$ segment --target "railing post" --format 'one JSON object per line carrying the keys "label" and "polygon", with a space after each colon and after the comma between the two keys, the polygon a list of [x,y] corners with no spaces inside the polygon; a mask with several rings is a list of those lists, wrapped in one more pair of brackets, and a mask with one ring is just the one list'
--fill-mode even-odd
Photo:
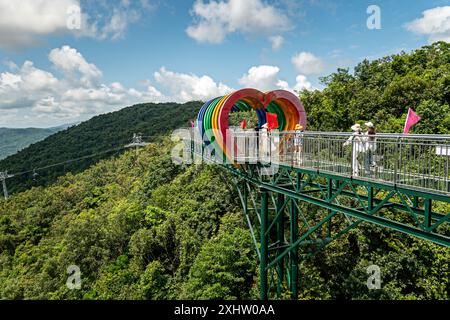
{"label": "railing post", "polygon": [[194,147],[195,149],[194,142],[194,137],[195,131],[194,133],[194,128],[191,128],[190,131],[190,146],[191,150],[190,150],[191,155],[191,159],[192,163],[195,163],[194,156]]}
{"label": "railing post", "polygon": [[315,139],[317,143],[317,148],[316,163],[316,167],[318,171],[320,168],[320,161],[319,157],[320,159],[319,153],[320,155],[320,149],[321,137],[317,137],[317,139]]}
{"label": "railing post", "polygon": [[394,183],[395,187],[397,185],[397,181],[399,165],[399,154],[400,142],[400,138],[397,138],[395,150],[394,154],[395,154],[394,172]]}
{"label": "railing post", "polygon": [[268,235],[266,234],[268,226],[268,191],[263,189],[261,191],[261,209],[260,216],[261,220],[260,239],[260,256],[261,254],[260,263],[260,300],[268,300],[268,272],[267,268],[268,262]]}
{"label": "railing post", "polygon": [[272,148],[273,136],[271,132],[269,132],[269,147],[268,145],[269,151],[269,165],[273,164],[272,163]]}
{"label": "railing post", "polygon": [[351,152],[350,156],[351,168],[351,175],[349,176],[353,177],[355,171],[353,157],[354,157],[353,152],[354,154],[354,148],[355,150],[354,145],[354,139],[352,139],[351,144]]}

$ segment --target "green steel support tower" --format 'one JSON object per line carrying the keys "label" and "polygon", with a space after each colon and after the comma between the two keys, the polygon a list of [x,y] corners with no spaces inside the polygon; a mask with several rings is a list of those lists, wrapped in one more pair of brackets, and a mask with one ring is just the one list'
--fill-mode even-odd
{"label": "green steel support tower", "polygon": [[[444,137],[436,143],[420,137],[411,142],[395,137],[378,138],[379,152],[383,156],[376,171],[355,174],[349,164],[351,157],[340,149],[344,140],[340,136],[329,134],[330,138],[323,139],[321,134],[304,138],[304,158],[299,160],[290,155],[262,161],[246,158],[242,163],[227,163],[217,158],[205,155],[202,142],[187,148],[193,152],[193,157],[209,163],[214,163],[229,172],[237,189],[242,206],[245,220],[248,225],[259,262],[259,286],[261,299],[281,298],[287,291],[293,300],[298,297],[302,279],[299,279],[299,261],[313,255],[332,242],[363,223],[374,224],[450,248],[450,195],[449,154],[443,158],[435,149],[450,148],[450,137]],[[316,208],[313,215],[307,211],[312,205]],[[272,173],[268,173],[274,163],[277,167]],[[283,154],[283,147],[279,146],[278,153]]]}

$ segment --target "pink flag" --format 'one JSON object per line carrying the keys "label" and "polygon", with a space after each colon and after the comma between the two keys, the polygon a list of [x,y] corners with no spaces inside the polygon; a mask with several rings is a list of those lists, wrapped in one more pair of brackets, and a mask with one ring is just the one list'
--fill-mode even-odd
{"label": "pink flag", "polygon": [[420,121],[421,117],[416,114],[411,108],[409,108],[405,124],[403,133],[407,135],[410,129],[410,128],[418,122]]}

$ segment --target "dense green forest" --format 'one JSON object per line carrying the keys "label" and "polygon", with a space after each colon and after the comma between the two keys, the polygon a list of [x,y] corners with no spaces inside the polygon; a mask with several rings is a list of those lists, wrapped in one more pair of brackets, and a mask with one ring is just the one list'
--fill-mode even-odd
{"label": "dense green forest", "polygon": [[[227,183],[231,179],[220,167],[201,165],[179,166],[170,161],[171,141],[166,137],[137,151],[129,151],[116,157],[102,160],[82,172],[66,174],[49,186],[37,186],[14,195],[7,201],[0,202],[0,299],[214,299],[242,299],[258,297],[257,262],[249,232],[244,220],[235,190]],[[302,92],[301,96],[309,115],[309,129],[346,131],[355,121],[373,120],[380,131],[400,132],[409,105],[424,118],[414,129],[417,133],[449,133],[450,59],[450,44],[438,43],[415,51],[359,64],[354,75],[343,69],[323,79],[326,88],[322,91]],[[372,225],[364,223],[311,258],[300,260],[300,299],[450,299],[450,249]],[[382,269],[382,289],[368,290],[366,266],[377,263]],[[71,290],[66,286],[67,268],[76,264],[81,270],[81,290]],[[313,217],[324,213],[314,206],[302,204],[302,211]],[[96,131],[91,121],[79,133]],[[137,121],[134,116],[127,117],[124,110],[122,121]],[[114,126],[98,118],[104,129]],[[160,127],[169,128],[161,119]],[[200,105],[192,103],[193,110]],[[193,117],[186,114],[186,121]]]}
{"label": "dense green forest", "polygon": [[[8,180],[8,187],[12,193],[25,190],[30,187],[40,185],[47,185],[55,181],[57,177],[69,172],[80,172],[99,160],[107,158],[120,152],[117,148],[122,147],[130,142],[134,133],[140,133],[144,136],[146,141],[155,141],[160,136],[166,134],[179,127],[185,127],[190,125],[190,120],[195,118],[202,103],[197,101],[183,104],[171,103],[156,104],[150,103],[136,105],[106,114],[100,115],[78,125],[52,135],[42,141],[33,144],[21,151],[5,159],[0,161],[0,171],[8,170],[11,174],[32,171],[27,174]],[[32,170],[86,156],[96,155],[96,156],[54,167],[38,171],[39,176],[33,179]]]}

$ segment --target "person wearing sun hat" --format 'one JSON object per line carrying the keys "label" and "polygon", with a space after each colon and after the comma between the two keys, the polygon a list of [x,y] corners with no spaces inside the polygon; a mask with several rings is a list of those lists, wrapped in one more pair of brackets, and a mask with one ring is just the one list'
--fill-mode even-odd
{"label": "person wearing sun hat", "polygon": [[351,131],[352,129],[353,133],[347,140],[344,144],[344,147],[349,145],[352,144],[352,175],[357,176],[359,175],[359,166],[358,155],[360,152],[364,152],[364,138],[362,133],[362,129],[360,124],[357,123],[352,126],[351,127]]}
{"label": "person wearing sun hat", "polygon": [[294,156],[297,161],[301,162],[302,144],[302,138],[304,130],[303,126],[300,124],[296,124],[295,128],[294,139]]}

